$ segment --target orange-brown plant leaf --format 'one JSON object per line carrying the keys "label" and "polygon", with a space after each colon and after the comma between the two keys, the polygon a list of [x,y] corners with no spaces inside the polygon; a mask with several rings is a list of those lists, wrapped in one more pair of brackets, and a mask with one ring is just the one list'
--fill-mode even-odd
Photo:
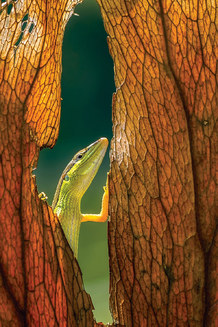
{"label": "orange-brown plant leaf", "polygon": [[21,1],[1,1],[0,6],[0,215],[1,219],[0,234],[0,326],[95,326],[92,312],[93,306],[89,295],[84,291],[80,269],[69,247],[58,222],[50,207],[38,198],[35,179],[32,175],[32,171],[37,162],[40,147],[54,146],[59,131],[60,107],[61,49],[65,25],[72,14],[77,1],[68,0],[60,1]]}
{"label": "orange-brown plant leaf", "polygon": [[[109,225],[110,262],[111,278],[111,307],[116,321],[127,326],[183,326],[216,325],[217,268],[216,263],[217,252],[215,216],[215,125],[216,121],[215,102],[215,55],[215,5],[213,1],[178,2],[166,1],[155,2],[118,0],[99,0],[106,29],[109,35],[109,47],[114,60],[117,91],[113,101],[114,140],[112,146],[112,165],[110,182],[111,204],[111,221]],[[61,48],[65,24],[73,11],[76,1],[9,1],[0,3],[0,199],[1,221],[0,262],[0,321],[2,326],[45,326],[93,326],[92,304],[88,294],[83,290],[81,272],[67,244],[60,227],[50,208],[38,198],[32,171],[37,161],[40,147],[54,145],[59,130],[60,106]]]}
{"label": "orange-brown plant leaf", "polygon": [[216,88],[216,62],[217,48],[215,44],[215,1],[182,1],[162,0],[156,1],[98,0],[108,36],[109,47],[114,63],[116,90],[113,100],[113,139],[111,155],[110,195],[111,207],[111,220],[109,224],[109,236],[111,308],[115,319],[126,326],[217,326],[217,234],[215,216],[215,132],[217,117],[215,92]]}

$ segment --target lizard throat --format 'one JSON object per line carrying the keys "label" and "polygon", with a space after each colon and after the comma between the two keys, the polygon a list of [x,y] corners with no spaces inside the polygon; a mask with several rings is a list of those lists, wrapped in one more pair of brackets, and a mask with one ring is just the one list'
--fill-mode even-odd
{"label": "lizard throat", "polygon": [[76,258],[78,257],[78,246],[80,227],[82,216],[81,217],[80,206],[80,199],[67,198],[69,199],[69,204],[65,203],[65,207],[64,211],[60,206],[55,207],[55,212],[58,216],[61,225],[64,232],[66,238],[70,246],[73,251]]}

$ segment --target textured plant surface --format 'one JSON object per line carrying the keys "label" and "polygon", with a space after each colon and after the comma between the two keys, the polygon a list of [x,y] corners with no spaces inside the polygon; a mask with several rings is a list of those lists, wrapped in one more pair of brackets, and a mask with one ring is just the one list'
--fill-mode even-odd
{"label": "textured plant surface", "polygon": [[[215,1],[158,1],[98,0],[108,37],[109,50],[114,61],[116,92],[113,98],[113,138],[111,156],[109,245],[110,263],[110,302],[115,323],[128,326],[216,326],[217,306],[217,233],[215,217],[215,167],[216,89]],[[60,109],[61,50],[65,25],[72,14],[77,1],[69,0],[13,1],[7,0],[0,3],[0,236],[0,326],[94,326],[91,298],[83,289],[80,269],[64,237],[58,222],[50,207],[39,199],[32,171],[37,162],[40,148],[54,145],[59,132]]]}
{"label": "textured plant surface", "polygon": [[71,251],[64,238],[60,227],[50,208],[46,203],[39,200],[32,171],[37,161],[40,147],[47,146],[53,146],[58,135],[60,115],[60,100],[61,52],[64,29],[67,22],[73,11],[77,1],[19,1],[1,2],[0,21],[0,132],[0,196],[1,200],[0,249],[0,326],[87,326],[92,325],[93,317],[92,311],[93,307],[89,295],[83,290],[81,273],[78,265]]}
{"label": "textured plant surface", "polygon": [[216,62],[215,49],[215,1],[124,1],[99,0],[108,38],[109,49],[115,64],[115,80],[117,91],[113,99],[113,129],[114,139],[112,144],[110,197],[111,201],[111,221],[109,225],[109,238],[111,281],[111,305],[114,318],[127,325],[147,326],[186,326],[215,325],[216,299],[216,278],[217,238],[215,216],[215,117]]}

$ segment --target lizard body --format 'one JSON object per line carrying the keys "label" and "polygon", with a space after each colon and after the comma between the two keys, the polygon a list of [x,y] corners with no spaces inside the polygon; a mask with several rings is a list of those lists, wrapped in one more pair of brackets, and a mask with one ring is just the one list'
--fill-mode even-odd
{"label": "lizard body", "polygon": [[80,226],[81,222],[88,221],[103,222],[107,220],[108,214],[108,189],[106,185],[104,194],[102,200],[102,209],[100,215],[81,214],[80,207],[82,197],[90,185],[100,166],[106,151],[108,145],[108,141],[105,137],[100,139],[78,152],[68,164],[64,170],[59,180],[53,200],[52,204],[52,208],[57,215],[67,240],[76,257],[78,256],[78,245]]}

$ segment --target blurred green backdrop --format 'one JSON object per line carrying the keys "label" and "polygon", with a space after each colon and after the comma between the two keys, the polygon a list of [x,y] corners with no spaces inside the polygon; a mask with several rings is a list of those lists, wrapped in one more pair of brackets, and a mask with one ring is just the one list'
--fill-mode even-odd
{"label": "blurred green backdrop", "polygon": [[[51,205],[58,180],[64,168],[75,153],[101,137],[106,137],[111,141],[112,133],[111,108],[112,96],[114,90],[113,63],[108,51],[106,36],[99,8],[95,0],[87,0],[77,6],[75,11],[80,17],[73,16],[68,23],[65,33],[63,47],[62,95],[62,109],[59,138],[53,149],[43,149],[40,154],[36,175],[39,192],[44,191],[49,198],[47,202]],[[86,291],[91,295],[95,309],[94,314],[97,321],[112,322],[108,306],[109,292],[108,293],[109,281],[107,231],[107,223],[82,223],[81,228],[79,246],[79,262],[82,272]],[[97,175],[82,201],[82,213],[99,213],[101,206],[101,199],[106,179],[106,173],[109,169],[109,157],[108,152]]]}

